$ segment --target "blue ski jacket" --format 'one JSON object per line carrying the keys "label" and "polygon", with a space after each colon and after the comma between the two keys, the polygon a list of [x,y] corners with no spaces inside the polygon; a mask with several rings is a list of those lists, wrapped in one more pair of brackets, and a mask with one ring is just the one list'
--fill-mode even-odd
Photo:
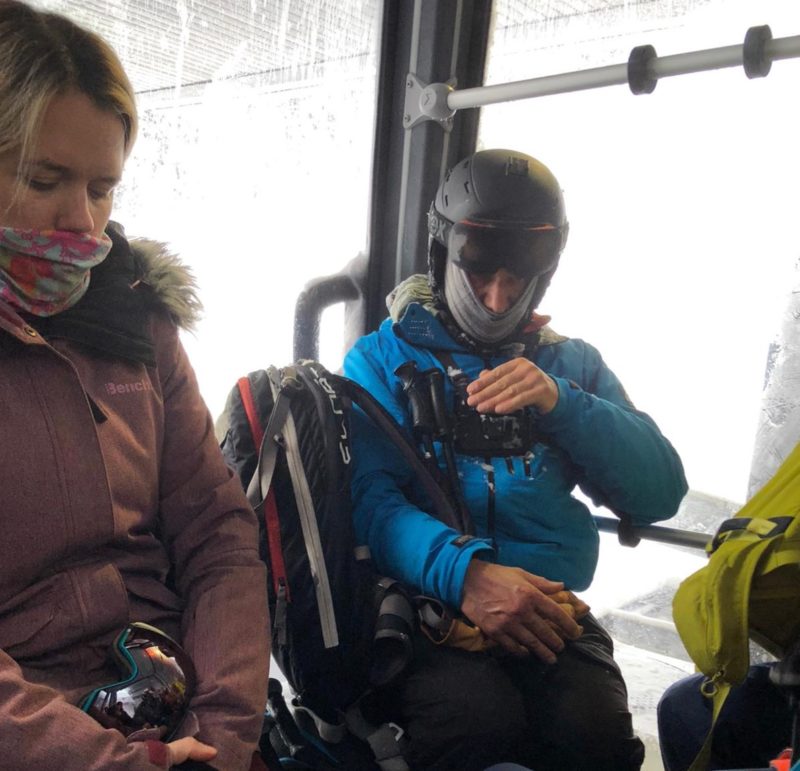
{"label": "blue ski jacket", "polygon": [[[590,586],[598,560],[599,535],[588,507],[571,494],[577,485],[596,503],[630,515],[636,525],[672,517],[687,489],[682,464],[674,449],[649,416],[634,409],[622,386],[595,348],[579,339],[566,339],[545,328],[529,358],[555,381],[560,396],[554,410],[537,418],[537,427],[547,438],[531,447],[529,476],[520,457],[511,458],[513,473],[502,458],[492,458],[495,482],[495,525],[493,539],[487,528],[488,478],[486,459],[457,454],[457,467],[465,499],[475,526],[476,538],[465,539],[425,511],[433,511],[396,448],[373,427],[359,424],[353,436],[354,458],[353,496],[356,532],[361,542],[368,545],[377,568],[458,609],[461,604],[465,572],[474,556],[565,583],[568,589],[581,590]],[[346,356],[343,373],[365,387],[411,435],[411,411],[399,377],[394,374],[399,365],[413,360],[419,369],[445,368],[435,352],[445,350],[472,381],[484,369],[495,367],[513,357],[507,353],[487,360],[464,349],[449,334],[441,322],[421,303],[411,302],[398,322],[386,319],[378,331],[361,338]],[[445,376],[446,400],[452,409],[455,397],[454,384]]]}

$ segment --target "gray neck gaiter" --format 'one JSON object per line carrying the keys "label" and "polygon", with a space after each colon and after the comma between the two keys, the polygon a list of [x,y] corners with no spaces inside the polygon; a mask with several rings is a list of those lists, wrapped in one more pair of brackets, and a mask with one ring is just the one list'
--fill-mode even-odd
{"label": "gray neck gaiter", "polygon": [[448,259],[445,271],[444,292],[448,308],[458,326],[469,336],[483,343],[494,344],[504,340],[512,334],[529,311],[529,307],[538,281],[538,276],[532,279],[521,296],[508,311],[498,314],[487,309],[475,295],[465,272],[452,261]]}

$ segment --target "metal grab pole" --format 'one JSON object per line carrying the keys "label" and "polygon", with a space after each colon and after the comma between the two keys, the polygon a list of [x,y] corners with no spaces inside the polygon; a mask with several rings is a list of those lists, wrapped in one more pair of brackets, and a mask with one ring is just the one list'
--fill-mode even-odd
{"label": "metal grab pole", "polygon": [[[677,546],[684,546],[704,550],[707,544],[711,541],[713,536],[708,534],[654,525],[632,526],[632,534],[640,538]],[[595,515],[594,520],[598,530],[605,532],[618,533],[619,519]]]}
{"label": "metal grab pole", "polygon": [[447,98],[447,106],[454,110],[476,107],[496,103],[596,88],[612,85],[627,84],[627,64],[603,66],[592,69],[499,84],[452,91]]}
{"label": "metal grab pole", "polygon": [[[450,91],[447,96],[447,107],[454,110],[476,107],[496,103],[629,83],[629,64],[625,63],[507,83]],[[648,74],[655,79],[678,75],[743,65],[745,60],[744,45],[734,45],[661,57],[653,56],[647,63]],[[769,40],[763,43],[764,58],[769,61],[800,57],[800,35]]]}

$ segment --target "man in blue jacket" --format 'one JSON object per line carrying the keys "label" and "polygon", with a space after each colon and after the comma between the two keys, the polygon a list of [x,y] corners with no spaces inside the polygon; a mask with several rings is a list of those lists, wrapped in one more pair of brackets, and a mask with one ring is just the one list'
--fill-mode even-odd
{"label": "man in blue jacket", "polygon": [[614,659],[611,639],[572,592],[589,587],[597,564],[599,537],[589,509],[571,494],[577,485],[594,500],[642,524],[673,516],[687,488],[679,457],[649,416],[634,409],[617,378],[590,344],[556,335],[534,311],[554,274],[569,229],[559,182],[541,162],[519,152],[487,149],[463,160],[447,174],[429,211],[429,274],[405,280],[389,297],[390,316],[376,332],[360,339],[346,357],[344,373],[368,389],[433,459],[439,456],[453,496],[470,518],[461,533],[438,520],[399,454],[375,431],[355,437],[354,516],[358,535],[369,547],[379,569],[462,614],[468,641],[459,647],[456,634],[438,630],[418,640],[412,672],[387,696],[387,710],[406,728],[413,768],[477,770],[498,761],[517,761],[541,771],[552,769],[625,771],[640,768],[644,747],[633,733],[624,682]]}

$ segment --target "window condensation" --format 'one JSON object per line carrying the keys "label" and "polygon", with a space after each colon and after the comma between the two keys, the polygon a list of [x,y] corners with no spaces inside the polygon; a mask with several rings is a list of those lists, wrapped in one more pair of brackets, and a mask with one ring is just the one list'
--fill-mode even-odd
{"label": "window condensation", "polygon": [[[194,271],[206,311],[195,333],[184,339],[212,414],[218,415],[237,376],[270,363],[281,365],[292,360],[293,317],[296,298],[308,279],[337,272],[365,248],[375,110],[380,3],[376,0],[213,0],[50,1],[39,6],[59,11],[103,35],[117,50],[136,90],[141,121],[140,132],[116,200],[114,216],[130,235],[164,240]],[[334,369],[341,364],[343,337],[326,333],[319,358]]]}
{"label": "window condensation", "polygon": [[[539,310],[551,315],[554,330],[595,344],[621,379],[637,407],[651,414],[682,456],[690,486],[691,513],[683,509],[674,526],[711,528],[746,499],[768,352],[784,320],[800,251],[795,225],[799,208],[800,153],[797,148],[799,60],[775,61],[767,78],[748,80],[742,67],[664,78],[650,95],[635,96],[623,85],[483,107],[479,142],[482,147],[513,147],[540,158],[554,171],[564,190],[571,232],[560,266]],[[775,38],[800,35],[800,5],[792,0],[629,0],[500,0],[496,5],[486,82],[493,84],[625,63],[633,47],[649,43],[663,56],[743,43],[747,28],[768,23]],[[637,728],[649,747],[645,768],[659,769],[654,708],[664,686],[692,669],[679,641],[669,630],[671,598],[678,581],[704,564],[703,554],[644,542],[634,549],[620,548],[612,536],[603,534],[599,571],[586,599],[617,639]]]}

